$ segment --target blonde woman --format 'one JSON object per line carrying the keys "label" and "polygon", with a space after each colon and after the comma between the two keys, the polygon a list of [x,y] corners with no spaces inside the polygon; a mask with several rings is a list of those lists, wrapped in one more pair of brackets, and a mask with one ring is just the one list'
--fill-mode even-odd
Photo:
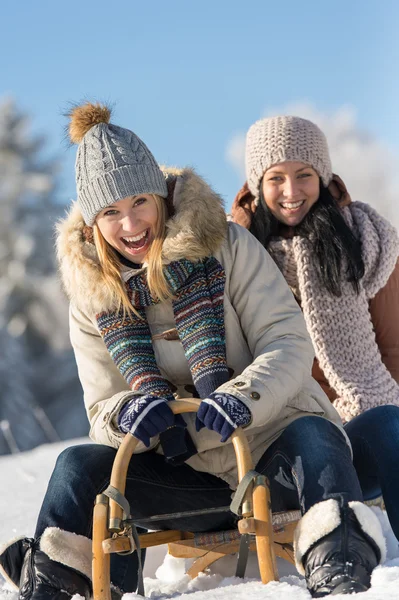
{"label": "blonde woman", "polygon": [[[252,235],[235,224],[227,224],[221,200],[194,171],[162,172],[148,148],[132,131],[110,124],[108,108],[88,103],[71,111],[70,138],[79,144],[76,163],[77,202],[58,230],[58,253],[63,281],[71,302],[70,330],[94,444],[71,447],[60,455],[50,481],[37,524],[35,538],[10,542],[0,555],[0,564],[8,579],[20,586],[23,599],[43,600],[49,596],[64,600],[76,593],[90,597],[91,519],[94,497],[107,487],[115,452],[126,432],[132,432],[141,442],[129,466],[126,490],[133,518],[143,524],[150,515],[227,506],[236,483],[235,458],[230,436],[237,426],[246,427],[256,469],[270,477],[274,509],[300,508],[304,516],[296,532],[297,569],[306,576],[310,591],[319,597],[334,591],[350,592],[368,589],[373,568],[384,558],[384,540],[376,517],[361,502],[361,490],[351,462],[351,452],[335,410],[310,375],[313,353],[300,310],[276,266]],[[202,531],[229,528],[235,523],[231,513],[212,512],[196,517],[164,520],[159,527]],[[111,576],[115,595],[136,590],[138,562],[136,555],[112,557]],[[202,400],[197,415],[174,416],[168,405],[170,399],[194,395]]]}

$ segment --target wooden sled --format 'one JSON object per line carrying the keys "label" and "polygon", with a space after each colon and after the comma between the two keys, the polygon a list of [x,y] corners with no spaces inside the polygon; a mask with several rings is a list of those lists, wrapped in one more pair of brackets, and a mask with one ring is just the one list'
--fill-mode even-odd
{"label": "wooden sled", "polygon": [[[138,536],[140,547],[145,548],[168,543],[168,551],[172,556],[196,559],[187,574],[193,578],[223,556],[236,553],[241,548],[240,543],[244,537],[249,549],[256,551],[258,560],[261,579],[265,584],[278,578],[275,556],[279,556],[294,563],[293,550],[293,533],[300,516],[300,511],[271,514],[270,493],[267,478],[259,474],[250,475],[253,468],[251,455],[246,437],[242,429],[238,428],[231,437],[236,454],[239,483],[247,474],[245,491],[240,502],[241,516],[236,530],[198,534],[191,532],[173,530],[150,532]],[[97,496],[93,516],[93,557],[92,570],[93,596],[94,600],[111,600],[110,583],[110,553],[131,553],[135,548],[131,527],[124,521],[130,512],[128,506],[121,501],[125,491],[127,471],[131,457],[138,442],[132,435],[127,434],[117,452],[112,469],[110,487],[118,492],[114,500],[104,493]],[[200,401],[196,399],[189,399],[171,402],[170,406],[175,414],[197,411]]]}

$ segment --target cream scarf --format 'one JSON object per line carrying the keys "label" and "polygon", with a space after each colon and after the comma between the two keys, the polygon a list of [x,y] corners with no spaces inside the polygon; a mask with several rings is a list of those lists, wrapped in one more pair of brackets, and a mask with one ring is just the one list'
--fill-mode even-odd
{"label": "cream scarf", "polygon": [[342,281],[342,297],[331,296],[321,285],[317,276],[308,240],[298,236],[291,239],[279,239],[269,243],[269,250],[296,296],[300,300],[304,316],[313,344],[316,356],[327,379],[339,397],[333,403],[345,423],[370,408],[383,404],[399,404],[399,386],[392,377],[383,363],[376,341],[369,310],[369,302],[387,282],[396,264],[399,253],[399,242],[396,230],[369,205],[357,201],[342,209],[343,214],[349,225],[361,241],[363,258],[365,265],[365,274],[360,284],[360,293],[356,294],[350,282]]}

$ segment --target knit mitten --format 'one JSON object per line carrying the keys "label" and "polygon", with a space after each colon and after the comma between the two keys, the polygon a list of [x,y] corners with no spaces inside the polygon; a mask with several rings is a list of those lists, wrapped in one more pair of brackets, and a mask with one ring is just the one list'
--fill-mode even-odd
{"label": "knit mitten", "polygon": [[165,399],[155,396],[146,395],[133,398],[123,406],[118,416],[118,425],[120,430],[125,433],[129,432],[141,441],[148,447],[150,446],[150,438],[155,436],[165,431],[169,428],[175,425],[175,416]]}
{"label": "knit mitten", "polygon": [[196,430],[199,431],[205,426],[205,427],[218,433],[222,436],[220,441],[224,442],[228,439],[237,427],[248,425],[251,421],[252,416],[248,407],[241,401],[229,394],[214,392],[207,398],[202,401],[197,412],[196,421]]}

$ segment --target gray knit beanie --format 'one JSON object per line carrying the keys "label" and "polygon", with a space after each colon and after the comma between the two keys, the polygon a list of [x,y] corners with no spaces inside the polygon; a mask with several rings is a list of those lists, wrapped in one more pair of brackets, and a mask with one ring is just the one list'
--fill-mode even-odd
{"label": "gray knit beanie", "polygon": [[260,120],[253,124],[248,131],[246,141],[246,174],[248,186],[255,199],[255,204],[259,203],[259,189],[261,180],[266,170],[272,166],[285,161],[297,161],[305,163],[314,168],[321,178],[326,187],[332,179],[332,169],[326,137],[320,129],[310,121],[296,116],[278,116]]}
{"label": "gray knit beanie", "polygon": [[153,155],[139,137],[129,130],[109,123],[111,112],[108,107],[97,104],[88,103],[74,108],[70,113],[69,135],[72,142],[79,144],[76,161],[77,200],[86,224],[92,226],[99,211],[124,198],[140,194],[156,194],[162,197],[167,197],[167,188],[165,178]]}

